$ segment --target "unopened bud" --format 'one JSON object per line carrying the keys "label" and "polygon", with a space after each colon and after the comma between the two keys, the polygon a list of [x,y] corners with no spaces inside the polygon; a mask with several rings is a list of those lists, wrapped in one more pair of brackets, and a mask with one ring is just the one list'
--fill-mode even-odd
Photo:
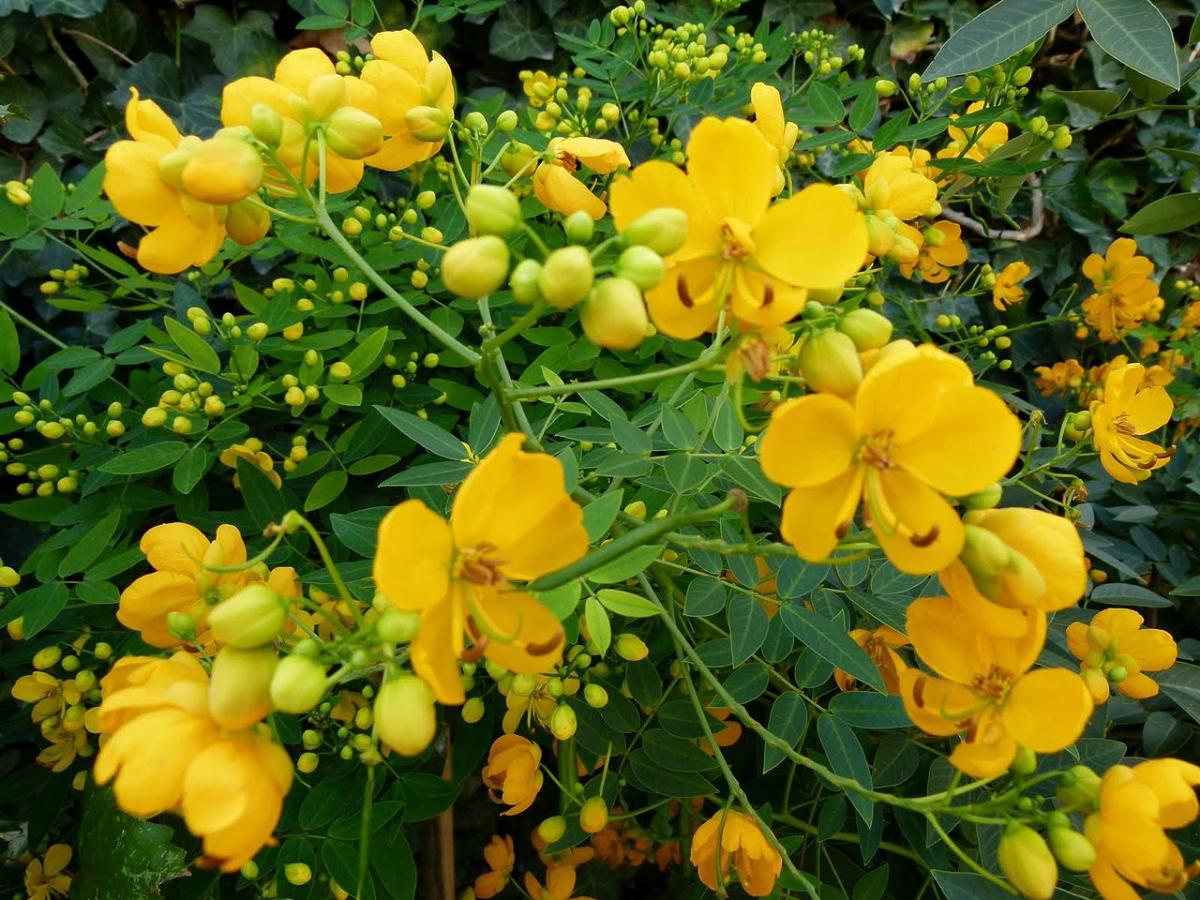
{"label": "unopened bud", "polygon": [[592,240],[594,232],[594,221],[588,212],[580,210],[568,216],[563,222],[564,232],[569,244],[585,244]]}
{"label": "unopened bud", "polygon": [[166,616],[166,623],[170,634],[178,640],[189,642],[196,640],[195,621],[186,614],[178,611],[169,611]]}
{"label": "unopened bud", "polygon": [[853,395],[862,381],[863,371],[854,342],[846,335],[831,329],[827,329],[811,336],[804,341],[797,358],[798,369],[812,390],[844,397]]}
{"label": "unopened bud", "polygon": [[542,268],[541,264],[535,260],[527,258],[518,263],[513,269],[509,277],[509,287],[518,303],[532,304],[541,298],[539,280]]}
{"label": "unopened bud", "polygon": [[995,508],[999,503],[1004,489],[999,482],[995,482],[983,490],[959,499],[963,506],[969,510],[985,510]]}
{"label": "unopened bud", "polygon": [[1067,770],[1060,778],[1057,794],[1057,799],[1060,806],[1073,808],[1073,810],[1086,813],[1094,810],[1098,803],[1101,779],[1093,770],[1083,765],[1076,765]]}
{"label": "unopened bud", "polygon": [[445,112],[436,107],[426,106],[419,106],[409,109],[405,114],[405,121],[411,135],[419,141],[438,143],[444,140],[449,128],[449,119]]}
{"label": "unopened bud", "polygon": [[509,262],[508,247],[501,238],[492,234],[457,242],[446,252],[442,262],[442,278],[448,290],[461,297],[475,299],[491,294],[503,285],[508,274]]}
{"label": "unopened bud", "polygon": [[599,796],[594,796],[585,801],[580,811],[579,820],[581,829],[589,834],[595,834],[601,831],[606,827],[609,817],[609,810],[603,798]]}
{"label": "unopened bud", "polygon": [[413,757],[423,752],[433,740],[437,727],[437,716],[434,696],[424,681],[413,675],[401,674],[386,681],[380,689],[374,704],[374,713],[376,733],[387,746],[404,756]]}
{"label": "unopened bud", "polygon": [[553,816],[542,821],[538,826],[537,831],[539,836],[545,841],[547,845],[552,845],[558,842],[565,834],[567,822],[562,816]]}
{"label": "unopened bud", "polygon": [[212,667],[209,691],[209,710],[214,720],[223,727],[233,730],[248,728],[263,719],[271,709],[271,682],[279,661],[273,648],[241,649],[225,645],[218,653]]}
{"label": "unopened bud", "polygon": [[270,683],[270,699],[275,708],[284,712],[299,715],[307,713],[317,706],[325,694],[327,686],[325,667],[309,656],[292,654],[284,658],[278,663]]}
{"label": "unopened bud", "polygon": [[614,272],[617,276],[629,279],[643,291],[650,290],[661,282],[665,273],[665,263],[659,254],[645,245],[632,245],[622,252],[617,262]]}
{"label": "unopened bud", "polygon": [[1028,826],[1010,822],[1005,828],[996,851],[1001,870],[1022,896],[1031,900],[1052,900],[1057,882],[1057,864],[1045,841],[1039,833]]}
{"label": "unopened bud", "polygon": [[465,702],[461,709],[461,716],[464,722],[468,724],[476,724],[483,718],[486,708],[483,700],[478,697],[472,697]]}
{"label": "unopened bud", "polygon": [[573,708],[569,704],[563,703],[558,705],[551,717],[549,728],[554,737],[562,742],[573,737],[577,729],[577,717]]}
{"label": "unopened bud", "polygon": [[579,308],[580,321],[587,338],[598,346],[618,350],[628,350],[639,346],[645,338],[649,320],[641,292],[635,283],[625,278],[602,279],[596,286],[589,297]]}
{"label": "unopened bud", "polygon": [[661,207],[649,211],[638,218],[621,233],[621,237],[626,245],[641,245],[649,248],[665,258],[680,249],[686,241],[688,233],[688,217],[684,210],[673,207]]}
{"label": "unopened bud", "polygon": [[631,633],[620,633],[614,643],[614,648],[618,656],[627,661],[635,662],[646,658],[649,653],[648,647],[642,639]]}
{"label": "unopened bud", "polygon": [[861,308],[850,311],[839,321],[838,330],[852,340],[856,349],[860,352],[881,347],[891,339],[893,325],[888,318],[870,309]]}
{"label": "unopened bud", "polygon": [[383,144],[383,126],[377,118],[354,106],[342,106],[332,113],[326,127],[325,136],[329,148],[342,157],[354,160],[361,159],[376,153]]}
{"label": "unopened bud", "polygon": [[493,185],[475,185],[469,190],[466,200],[466,217],[469,225],[478,235],[494,235],[500,237],[506,237],[511,234],[520,226],[522,219],[519,202],[514,193],[506,188]]}
{"label": "unopened bud", "polygon": [[598,684],[590,683],[584,687],[584,698],[588,705],[595,709],[602,709],[608,704],[608,693],[605,688]]}
{"label": "unopened bud", "polygon": [[243,200],[228,207],[225,223],[226,232],[234,241],[243,246],[254,244],[265,236],[270,227],[270,217],[268,212],[260,206],[247,200]]}
{"label": "unopened bud", "polygon": [[553,251],[546,259],[539,274],[538,285],[542,297],[551,305],[560,310],[569,309],[586,297],[593,285],[594,273],[591,259],[587,250],[580,246],[567,246]]}
{"label": "unopened bud", "polygon": [[1087,871],[1096,860],[1097,854],[1095,847],[1085,836],[1069,827],[1051,827],[1047,834],[1049,846],[1060,864],[1069,870],[1077,872]]}
{"label": "unopened bud", "polygon": [[249,649],[265,645],[274,640],[286,622],[287,614],[286,603],[281,596],[265,584],[251,584],[217,605],[209,614],[209,625],[218,643],[241,649]]}
{"label": "unopened bud", "polygon": [[270,147],[276,147],[281,143],[283,132],[283,118],[275,109],[265,103],[256,103],[251,107],[249,127],[255,138]]}

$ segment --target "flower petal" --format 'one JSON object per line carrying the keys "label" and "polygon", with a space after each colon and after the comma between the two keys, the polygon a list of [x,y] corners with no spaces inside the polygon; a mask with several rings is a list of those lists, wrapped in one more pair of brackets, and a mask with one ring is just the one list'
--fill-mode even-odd
{"label": "flower petal", "polygon": [[823,484],[794,488],[785,499],[782,510],[781,536],[796,549],[797,554],[807,561],[816,562],[828,558],[852,519],[862,494],[863,474],[861,468],[853,467]]}
{"label": "flower petal", "polygon": [[464,703],[465,695],[460,676],[458,658],[463,646],[463,619],[461,601],[452,594],[448,600],[426,608],[422,614],[420,628],[410,645],[411,659],[415,673],[426,682],[440,704],[457,705]]}
{"label": "flower petal", "polygon": [[333,63],[323,50],[315,46],[288,52],[277,64],[274,75],[275,81],[302,97],[306,97],[309,85],[317,77],[334,73],[335,69]]}
{"label": "flower petal", "polygon": [[1006,728],[1019,744],[1038,753],[1053,753],[1065,749],[1078,739],[1092,714],[1094,706],[1084,681],[1078,674],[1061,668],[1045,668],[1030,672],[1017,680],[1011,687],[1002,709],[1002,716]]}
{"label": "flower petal", "polygon": [[890,561],[901,571],[912,574],[929,574],[944,568],[959,555],[964,543],[963,525],[956,512],[941,495],[903,469],[879,470],[871,469],[868,474],[866,494],[870,525]]}
{"label": "flower petal", "polygon": [[583,211],[595,220],[602,219],[607,210],[606,205],[592,193],[588,187],[560,166],[552,163],[541,163],[534,173],[533,182],[534,193],[538,200],[549,209],[568,216],[576,212]]}
{"label": "flower petal", "polygon": [[815,288],[835,288],[841,286],[860,269],[867,256],[868,236],[864,217],[850,198],[832,186],[817,184],[809,186],[790,198],[777,203],[767,210],[754,230],[755,260],[772,275],[794,285]]}
{"label": "flower petal", "polygon": [[165,220],[139,242],[136,259],[143,268],[159,274],[176,274],[192,266],[202,265],[216,255],[225,237],[224,228],[216,218],[214,208],[209,207],[211,217],[208,222],[198,225],[182,214],[177,214]]}
{"label": "flower petal", "polygon": [[656,328],[665,335],[680,339],[692,339],[712,329],[718,321],[720,308],[715,301],[715,295],[723,283],[727,266],[707,259],[695,259],[672,266],[661,282],[645,294],[648,311]]}
{"label": "flower petal", "polygon": [[638,165],[630,173],[617,176],[613,181],[610,190],[610,206],[618,232],[622,231],[647,212],[661,208],[681,209],[688,216],[688,237],[681,248],[666,258],[671,262],[718,254],[720,250],[720,237],[718,228],[698,195],[692,182],[681,169],[665,161],[655,160]]}
{"label": "flower petal", "polygon": [[973,737],[955,747],[949,758],[950,763],[963,772],[975,778],[989,778],[1003,773],[1009,768],[1019,747],[994,712],[984,713],[976,723]]}
{"label": "flower petal", "polygon": [[843,398],[827,393],[818,393],[786,401],[773,411],[770,424],[759,445],[759,459],[764,475],[775,483],[791,487],[810,487],[821,484],[845,472],[852,464],[858,438],[856,431],[853,407]]}
{"label": "flower petal", "polygon": [[485,656],[511,671],[521,674],[538,674],[552,671],[561,661],[565,642],[564,628],[552,612],[528,593],[513,591],[499,591],[484,588],[476,592],[476,609],[488,619],[489,627],[497,632],[514,638],[509,644],[489,639],[485,651]]}
{"label": "flower petal", "polygon": [[421,500],[412,499],[397,505],[380,521],[377,548],[373,566],[373,575],[377,589],[394,605],[402,609],[417,611],[426,609],[445,600],[449,588],[454,549],[451,529],[444,519],[428,508]]}
{"label": "flower petal", "polygon": [[158,166],[159,161],[168,149],[165,144],[152,142],[118,141],[109,148],[105,156],[104,191],[120,214],[129,221],[148,226],[158,225],[177,212],[179,205],[178,192],[161,179]]}
{"label": "flower petal", "polygon": [[208,538],[194,526],[185,523],[175,522],[153,527],[145,532],[140,542],[140,548],[153,568],[159,571],[172,572],[195,576],[210,545]]}
{"label": "flower petal", "polygon": [[767,209],[772,193],[778,162],[776,152],[756,128],[746,120],[706,117],[700,121],[692,131],[687,144],[687,164],[689,176],[713,219],[719,222],[728,218],[738,219],[752,229],[758,225]]}
{"label": "flower petal", "polygon": [[125,114],[126,128],[135,141],[145,141],[149,139],[157,139],[172,147],[180,142],[181,136],[175,125],[157,103],[152,100],[141,100],[137,88],[130,88],[131,99],[127,103]]}

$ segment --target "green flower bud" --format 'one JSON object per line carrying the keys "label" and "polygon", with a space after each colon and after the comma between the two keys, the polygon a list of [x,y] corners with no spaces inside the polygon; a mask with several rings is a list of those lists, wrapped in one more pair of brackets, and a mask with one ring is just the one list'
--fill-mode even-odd
{"label": "green flower bud", "polygon": [[503,110],[496,119],[496,129],[501,132],[506,133],[513,131],[519,123],[518,114],[512,110]]}
{"label": "green flower bud", "polygon": [[999,481],[978,492],[959,499],[962,504],[967,510],[985,510],[995,508],[999,503],[1002,495],[1003,489]]}
{"label": "green flower bud", "polygon": [[355,160],[362,159],[375,153],[382,147],[383,137],[382,125],[377,118],[355,106],[342,106],[331,114],[325,132],[325,137],[329,148],[342,157]]}
{"label": "green flower bud", "polygon": [[455,243],[443,256],[441,274],[446,288],[458,296],[475,300],[494,292],[503,285],[508,274],[509,260],[508,247],[501,238],[493,235],[480,236]]}
{"label": "green flower bud", "polygon": [[469,190],[466,200],[466,217],[469,225],[478,235],[493,235],[501,237],[507,237],[520,227],[522,220],[519,201],[511,191],[503,187],[491,185],[475,185]]}
{"label": "green flower bud", "polygon": [[898,87],[895,82],[887,79],[877,79],[874,86],[877,95],[882,98],[892,97],[897,93]]}
{"label": "green flower bud", "polygon": [[324,121],[328,119],[337,109],[342,108],[346,98],[345,82],[342,77],[333,73],[315,77],[308,85],[306,99],[313,118]]}
{"label": "green flower bud", "polygon": [[1030,900],[1049,900],[1053,897],[1058,878],[1057,865],[1045,841],[1040,834],[1028,826],[1009,822],[1000,840],[997,852],[999,864],[1006,877],[1021,894]]}
{"label": "green flower bud", "polygon": [[1020,775],[1029,775],[1037,770],[1037,757],[1035,752],[1024,746],[1018,748],[1017,753],[1009,769],[1015,774]]}
{"label": "green flower bud", "polygon": [[594,270],[588,250],[580,246],[567,246],[551,252],[543,264],[538,279],[538,287],[543,298],[551,305],[560,310],[570,309],[589,294],[594,280]]}
{"label": "green flower bud", "polygon": [[513,268],[509,278],[509,285],[514,297],[519,303],[531,304],[542,298],[538,283],[542,268],[540,263],[532,259],[524,259]]}
{"label": "green flower bud", "polygon": [[182,641],[190,642],[195,640],[196,635],[194,619],[186,614],[178,611],[167,612],[166,621],[169,633],[174,637]]}
{"label": "green flower bud", "polygon": [[314,709],[326,693],[327,685],[325,667],[310,657],[292,654],[278,662],[270,683],[270,699],[275,708],[284,712],[301,715]]}
{"label": "green flower bud", "polygon": [[594,221],[588,213],[580,210],[567,217],[563,223],[564,232],[569,243],[574,244],[585,244],[592,240],[594,232]]}
{"label": "green flower bud", "polygon": [[278,146],[282,140],[284,123],[282,116],[272,107],[263,103],[255,103],[250,109],[250,129],[255,138],[268,146],[273,148]]}
{"label": "green flower bud", "polygon": [[219,651],[212,667],[209,690],[209,712],[222,727],[234,730],[248,728],[263,719],[271,709],[270,685],[279,660],[273,648],[243,649],[227,646]]}
{"label": "green flower bud", "polygon": [[375,729],[379,738],[390,748],[401,755],[411,757],[419,755],[429,746],[436,734],[437,724],[437,715],[434,696],[424,681],[414,675],[400,674],[386,681],[380,689],[374,704]]}
{"label": "green flower bud", "polygon": [[560,741],[568,740],[573,737],[577,729],[577,717],[573,708],[569,704],[563,703],[558,705],[551,717],[549,727],[552,734]]}
{"label": "green flower bud", "polygon": [[848,397],[854,394],[863,378],[862,367],[854,343],[847,335],[829,328],[807,338],[802,345],[797,357],[798,370],[812,390]]}
{"label": "green flower bud", "polygon": [[274,640],[286,622],[287,605],[281,596],[265,584],[252,584],[217,605],[209,614],[209,624],[214,636],[219,643],[241,649],[249,649],[265,645]]}
{"label": "green flower bud", "polygon": [[590,683],[584,687],[584,698],[590,707],[597,709],[602,709],[608,704],[608,694],[605,688],[598,684]]}
{"label": "green flower bud", "polygon": [[894,327],[888,318],[870,309],[860,308],[851,311],[842,318],[838,326],[839,331],[849,337],[859,352],[881,347],[890,341]]}
{"label": "green flower bud", "polygon": [[439,143],[444,140],[449,129],[449,119],[445,112],[436,107],[426,106],[418,106],[410,109],[405,113],[405,121],[411,135],[418,140],[433,143]]}
{"label": "green flower bud", "polygon": [[463,125],[469,130],[478,133],[485,133],[488,129],[488,122],[485,115],[478,111],[472,111],[463,118]]}
{"label": "green flower bud", "polygon": [[464,722],[468,724],[476,724],[482,719],[486,710],[484,702],[480,697],[472,697],[467,700],[461,709],[461,716]]}
{"label": "green flower bud", "polygon": [[666,257],[680,249],[686,241],[688,233],[688,217],[684,210],[672,207],[661,207],[647,212],[630,224],[621,234],[622,241],[627,245],[639,245],[646,246],[660,255]]}
{"label": "green flower bud", "polygon": [[377,631],[381,640],[388,643],[401,644],[410,642],[416,635],[419,629],[420,621],[420,614],[411,611],[396,609],[389,609],[382,614],[377,624]]}
{"label": "green flower bud", "polygon": [[665,273],[665,264],[661,256],[649,247],[642,245],[634,245],[625,249],[618,259],[614,274],[620,277],[629,279],[643,291],[650,290],[661,282]]}
{"label": "green flower bud", "polygon": [[1096,860],[1097,852],[1093,844],[1082,834],[1069,827],[1051,827],[1047,834],[1049,846],[1057,860],[1068,870],[1079,872],[1087,871]]}
{"label": "green flower bud", "polygon": [[1057,799],[1060,806],[1069,807],[1081,812],[1090,812],[1097,808],[1101,778],[1093,770],[1083,765],[1075,765],[1061,776],[1057,793]]}
{"label": "green flower bud", "polygon": [[645,339],[648,323],[648,316],[641,292],[635,283],[625,278],[602,279],[596,286],[589,297],[579,308],[580,321],[587,338],[598,346],[616,350],[628,350],[637,347]]}
{"label": "green flower bud", "polygon": [[580,811],[579,820],[581,829],[589,834],[595,834],[603,830],[609,821],[609,811],[606,803],[602,797],[594,796],[585,801]]}
{"label": "green flower bud", "polygon": [[644,641],[636,635],[629,633],[620,633],[614,643],[614,648],[618,656],[627,661],[634,662],[644,659],[648,656],[649,650]]}
{"label": "green flower bud", "polygon": [[553,816],[542,821],[537,827],[538,835],[549,845],[553,845],[562,838],[565,833],[567,824],[565,819],[561,816]]}

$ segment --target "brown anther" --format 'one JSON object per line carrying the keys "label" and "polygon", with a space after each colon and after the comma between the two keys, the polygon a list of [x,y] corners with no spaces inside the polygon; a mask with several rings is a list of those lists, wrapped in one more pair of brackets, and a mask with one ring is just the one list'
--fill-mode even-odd
{"label": "brown anther", "polygon": [[694,301],[690,294],[686,281],[682,273],[677,277],[677,292],[680,300],[684,307],[691,309],[694,305]]}
{"label": "brown anther", "polygon": [[917,547],[927,547],[933,544],[940,534],[940,529],[938,525],[934,524],[926,534],[920,535],[913,534],[910,538],[910,543]]}
{"label": "brown anther", "polygon": [[839,524],[835,529],[835,534],[838,540],[843,539],[850,532],[852,523],[849,519]]}
{"label": "brown anther", "polygon": [[568,153],[560,153],[557,158],[560,165],[569,173],[574,174],[578,167],[578,159],[574,156]]}
{"label": "brown anther", "polygon": [[745,370],[752,380],[759,381],[769,373],[773,359],[773,353],[771,347],[759,337],[744,339],[738,348],[738,354]]}
{"label": "brown anther", "polygon": [[525,649],[530,655],[537,656],[542,656],[553,652],[564,640],[564,634],[560,631],[553,636],[550,640],[540,643],[531,643],[525,645]]}
{"label": "brown anther", "polygon": [[764,288],[763,301],[762,306],[767,307],[771,305],[775,298],[775,293],[773,285],[769,282],[767,282]]}

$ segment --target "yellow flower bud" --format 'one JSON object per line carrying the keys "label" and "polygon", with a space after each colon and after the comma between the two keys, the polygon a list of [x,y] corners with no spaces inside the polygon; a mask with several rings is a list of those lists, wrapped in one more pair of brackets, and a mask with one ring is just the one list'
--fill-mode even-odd
{"label": "yellow flower bud", "polygon": [[588,339],[598,346],[618,350],[628,350],[639,346],[645,338],[649,321],[642,295],[636,284],[626,278],[610,278],[600,281],[579,310],[581,324]]}
{"label": "yellow flower bud", "polygon": [[874,86],[877,96],[884,98],[893,97],[896,93],[898,88],[895,82],[887,79],[877,79]]}
{"label": "yellow flower bud", "polygon": [[838,326],[839,331],[849,337],[859,352],[880,348],[890,341],[894,327],[888,318],[870,309],[860,308],[851,311],[842,318]]}
{"label": "yellow flower bud", "polygon": [[310,867],[306,864],[302,862],[295,862],[284,865],[284,872],[286,880],[291,884],[295,886],[301,886],[306,884],[312,879],[312,872]]}
{"label": "yellow flower bud", "polygon": [[270,643],[277,636],[287,619],[287,603],[281,596],[265,584],[252,584],[219,603],[210,613],[208,622],[218,643],[241,649],[250,649]]}
{"label": "yellow flower bud", "polygon": [[634,245],[625,249],[620,256],[615,267],[614,274],[620,277],[630,279],[641,291],[647,291],[658,285],[663,279],[665,272],[665,264],[661,256],[649,247],[642,245]]}
{"label": "yellow flower bud", "polygon": [[309,109],[313,118],[320,120],[327,120],[337,109],[341,108],[346,99],[345,83],[342,77],[332,73],[315,77],[309,84],[307,91],[307,100]]}
{"label": "yellow flower bud", "polygon": [[59,662],[62,656],[61,650],[56,646],[47,646],[38,651],[33,657],[32,662],[34,669],[41,671],[51,668]]}
{"label": "yellow flower bud", "polygon": [[152,407],[145,412],[142,417],[142,424],[149,428],[155,428],[160,427],[166,423],[167,417],[167,412],[160,407]]}
{"label": "yellow flower bud", "polygon": [[589,834],[595,834],[601,831],[606,827],[609,817],[609,810],[603,798],[599,796],[594,796],[585,801],[580,811],[579,818],[581,829]]}
{"label": "yellow flower bud", "polygon": [[897,233],[890,227],[879,216],[868,214],[865,219],[868,232],[869,244],[868,249],[871,255],[882,258],[887,256],[893,248],[897,238]]}
{"label": "yellow flower bud", "polygon": [[626,245],[642,245],[665,257],[679,250],[687,239],[688,231],[688,217],[684,210],[672,207],[661,207],[649,211],[638,218],[621,233],[621,238]]}
{"label": "yellow flower bud", "polygon": [[329,147],[337,154],[348,159],[362,159],[379,151],[383,141],[383,129],[379,119],[354,106],[343,106],[335,111],[330,117],[324,134]]}
{"label": "yellow flower bud", "polygon": [[427,106],[417,106],[405,111],[405,123],[411,135],[417,140],[432,143],[438,143],[444,140],[449,129],[449,119],[446,113],[437,107]]}
{"label": "yellow flower bud", "polygon": [[492,185],[474,185],[467,194],[465,214],[469,225],[478,235],[494,235],[500,237],[506,237],[511,234],[520,226],[522,219],[519,202],[515,194],[505,188]]}
{"label": "yellow flower bud", "polygon": [[20,207],[25,207],[31,202],[32,198],[30,193],[23,182],[15,180],[11,180],[5,183],[5,195],[8,201],[14,205]]}
{"label": "yellow flower bud", "polygon": [[225,224],[226,231],[230,238],[242,246],[248,246],[262,239],[269,230],[271,222],[269,213],[263,207],[246,200],[228,206]]}
{"label": "yellow flower bud", "polygon": [[227,205],[244,199],[259,187],[263,173],[263,164],[258,152],[244,141],[232,136],[218,136],[203,142],[192,152],[181,172],[183,189],[191,196],[204,202],[216,205]]}
{"label": "yellow flower bud", "polygon": [[627,661],[634,662],[644,659],[649,655],[649,649],[642,639],[631,633],[620,633],[614,643],[614,648],[618,656]]}
{"label": "yellow flower bud", "polygon": [[227,645],[219,651],[212,667],[209,692],[209,712],[222,727],[232,729],[247,728],[264,718],[271,709],[270,685],[279,660],[273,648],[241,649]]}
{"label": "yellow flower bud", "polygon": [[510,177],[515,177],[522,171],[528,171],[528,167],[537,155],[531,146],[523,143],[518,143],[501,154],[501,166]]}
{"label": "yellow flower bud", "polygon": [[249,127],[255,138],[268,146],[273,148],[278,146],[282,140],[284,124],[282,116],[271,106],[261,103],[256,103],[251,107]]}
{"label": "yellow flower bud", "polygon": [[556,843],[562,838],[565,833],[567,824],[565,818],[561,816],[554,816],[543,820],[537,827],[538,835],[545,841],[547,845],[552,845]]}
{"label": "yellow flower bud", "polygon": [[519,123],[518,115],[512,110],[504,110],[498,116],[496,122],[496,128],[498,132],[507,133],[513,131]]}
{"label": "yellow flower bud", "polygon": [[501,238],[492,234],[457,242],[447,251],[442,261],[442,278],[447,289],[458,296],[470,299],[476,299],[495,292],[503,285],[508,274],[509,260],[508,247]]}
{"label": "yellow flower bud", "polygon": [[310,657],[293,654],[280,660],[271,678],[269,692],[272,705],[280,711],[299,715],[309,712],[320,702],[326,691],[327,685],[325,667]]}
{"label": "yellow flower bud", "polygon": [[608,704],[608,692],[600,684],[589,683],[584,688],[584,698],[590,707],[597,709],[602,709]]}
{"label": "yellow flower bud", "polygon": [[1051,827],[1047,834],[1049,846],[1057,860],[1067,869],[1077,872],[1087,871],[1096,860],[1097,854],[1095,847],[1085,836],[1069,827]]}
{"label": "yellow flower bud", "polygon": [[19,585],[21,578],[20,574],[11,566],[4,565],[0,567],[0,588],[12,588]]}
{"label": "yellow flower bud", "polygon": [[416,756],[425,750],[433,740],[437,727],[437,716],[434,696],[424,681],[413,675],[401,674],[386,681],[380,689],[374,704],[375,726],[377,735],[388,747],[404,756]]}
{"label": "yellow flower bud", "polygon": [[1080,812],[1091,812],[1098,806],[1101,777],[1085,765],[1075,765],[1061,776],[1057,792],[1057,799],[1060,806],[1071,807]]}
{"label": "yellow flower bud", "polygon": [[509,277],[509,287],[518,303],[531,304],[541,299],[539,280],[542,268],[541,264],[535,260],[527,258],[518,263],[513,269]]}
{"label": "yellow flower bud", "polygon": [[807,338],[801,348],[797,358],[798,369],[811,389],[844,397],[853,395],[863,377],[862,367],[853,341],[846,335],[831,329],[827,329]]}
{"label": "yellow flower bud", "polygon": [[541,295],[552,306],[560,310],[569,309],[586,297],[593,284],[594,272],[590,255],[584,247],[574,245],[556,249],[547,257],[539,274],[538,285]]}
{"label": "yellow flower bud", "polygon": [[998,845],[997,855],[1001,870],[1022,896],[1031,900],[1049,900],[1053,897],[1058,878],[1057,865],[1046,842],[1038,832],[1027,826],[1016,823],[1008,823]]}
{"label": "yellow flower bud", "polygon": [[563,703],[558,705],[551,718],[549,727],[552,734],[560,741],[568,740],[574,736],[578,726],[576,713],[569,704]]}
{"label": "yellow flower bud", "polygon": [[484,702],[480,697],[472,697],[467,700],[461,709],[461,714],[462,720],[468,724],[475,724],[481,721],[486,710]]}

